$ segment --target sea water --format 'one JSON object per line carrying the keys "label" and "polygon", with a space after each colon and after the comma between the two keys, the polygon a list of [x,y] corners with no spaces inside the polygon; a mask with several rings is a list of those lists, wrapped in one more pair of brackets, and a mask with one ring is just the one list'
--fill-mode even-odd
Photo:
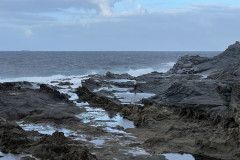
{"label": "sea water", "polygon": [[117,73],[128,73],[134,76],[136,76],[154,71],[164,72],[170,69],[174,64],[180,56],[189,55],[197,55],[211,57],[220,53],[218,52],[151,52],[63,52],[31,51],[26,52],[22,51],[16,52],[6,52],[0,51],[0,78],[2,82],[4,79],[26,77],[30,77],[26,80],[31,80],[30,76],[33,77],[32,81],[37,80],[33,78],[36,77],[69,76],[75,76],[98,73],[105,73],[109,71]]}

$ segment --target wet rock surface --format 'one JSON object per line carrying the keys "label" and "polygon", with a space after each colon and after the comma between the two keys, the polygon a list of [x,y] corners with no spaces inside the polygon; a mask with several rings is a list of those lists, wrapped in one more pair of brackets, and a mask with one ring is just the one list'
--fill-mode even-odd
{"label": "wet rock surface", "polygon": [[[0,120],[0,147],[1,151],[5,153],[9,153],[18,154],[25,153],[30,154],[37,158],[42,159],[68,159],[79,160],[77,159],[88,160],[86,159],[93,160],[97,158],[89,153],[88,149],[64,136],[63,132],[55,132],[51,135],[42,135],[36,132],[27,132],[25,131],[15,123],[6,121]],[[35,158],[29,156],[25,156],[20,159],[31,160]],[[36,141],[35,137],[41,137],[37,139]]]}
{"label": "wet rock surface", "polygon": [[76,92],[80,98],[79,99],[80,102],[88,102],[93,106],[103,108],[107,110],[121,111],[121,107],[119,103],[118,105],[116,102],[120,103],[116,99],[115,102],[106,97],[95,93],[90,91],[88,88],[84,87],[79,87],[76,91]]}
{"label": "wet rock surface", "polygon": [[44,84],[40,85],[40,89],[34,89],[24,88],[17,86],[13,83],[9,87],[9,83],[5,83],[0,85],[5,89],[0,90],[0,116],[5,119],[12,120],[20,120],[33,122],[48,121],[46,122],[53,121],[62,121],[66,122],[77,121],[79,120],[75,118],[75,113],[80,113],[82,109],[80,109],[71,103],[66,98],[66,96],[51,88]]}

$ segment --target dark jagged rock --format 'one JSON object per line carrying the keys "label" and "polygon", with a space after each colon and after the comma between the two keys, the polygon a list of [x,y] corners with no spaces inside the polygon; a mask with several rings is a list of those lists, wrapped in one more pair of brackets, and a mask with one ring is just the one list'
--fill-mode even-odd
{"label": "dark jagged rock", "polygon": [[114,79],[134,79],[134,77],[126,73],[124,74],[116,74],[109,72],[107,72],[106,75],[107,78]]}
{"label": "dark jagged rock", "polygon": [[22,130],[16,123],[8,122],[9,121],[4,121],[0,119],[0,150],[5,153],[9,153],[9,152],[18,154],[22,152],[24,147],[25,148],[28,147],[32,140],[28,138],[27,133]]}
{"label": "dark jagged rock", "polygon": [[194,56],[185,56],[181,57],[170,71],[173,73],[182,74],[193,74],[200,73],[200,72],[208,70],[210,68],[206,68],[200,69],[196,67],[197,65],[210,61],[210,59],[206,57]]}
{"label": "dark jagged rock", "polygon": [[46,135],[39,140],[33,143],[31,148],[30,150],[35,156],[40,158],[43,159],[58,159],[62,160],[66,159],[73,160],[96,160],[97,158],[89,152],[87,148],[81,146],[66,138],[62,132],[57,132],[57,131],[50,135]]}
{"label": "dark jagged rock", "polygon": [[94,78],[90,78],[82,81],[82,86],[85,87],[86,87],[92,90],[99,88],[101,86],[98,80],[95,80]]}
{"label": "dark jagged rock", "polygon": [[23,88],[28,88],[32,87],[32,84],[29,82],[24,81],[22,82],[10,82],[0,83],[0,90],[12,90],[16,89],[14,90],[18,89]]}
{"label": "dark jagged rock", "polygon": [[230,70],[219,71],[218,73],[210,75],[207,77],[208,79],[221,80],[226,80],[227,78],[228,82],[230,80],[234,82],[238,81],[238,80],[240,77],[240,65],[239,65],[235,67]]}
{"label": "dark jagged rock", "polygon": [[[33,122],[50,121],[66,121],[64,122],[71,121],[78,121],[74,113],[80,113],[82,109],[80,109],[63,97],[59,92],[44,85],[41,85],[42,89],[38,90],[37,89],[15,88],[15,83],[10,83],[11,85],[7,84],[8,87],[1,90],[0,95],[0,116],[8,120],[25,120]],[[6,86],[6,84],[3,85]]]}
{"label": "dark jagged rock", "polygon": [[57,89],[53,87],[45,84],[40,84],[40,91],[49,93],[50,94],[55,95],[55,97],[62,99],[68,100],[68,96],[64,94],[63,94],[56,90]]}
{"label": "dark jagged rock", "polygon": [[[240,65],[240,45],[237,41],[235,44],[229,46],[224,52],[219,55],[212,58],[207,58],[196,56],[185,56],[179,59],[172,69],[168,72],[170,73],[183,74],[199,74],[197,73],[209,75],[219,74],[222,72],[232,72],[232,70]],[[233,73],[238,75],[238,68],[237,71]]]}
{"label": "dark jagged rock", "polygon": [[57,85],[63,86],[67,85],[70,86],[68,85],[73,85],[73,83],[67,82],[61,82]]}
{"label": "dark jagged rock", "polygon": [[76,91],[79,97],[79,101],[82,102],[87,102],[93,106],[99,107],[108,110],[120,111],[121,109],[121,105],[113,102],[113,101],[106,97],[100,95],[89,90],[88,88],[84,87],[79,87]]}
{"label": "dark jagged rock", "polygon": [[[68,138],[66,138],[62,132],[55,132],[51,135],[41,135],[36,132],[27,132],[23,130],[15,123],[10,122],[0,119],[0,150],[5,153],[12,153],[16,154],[25,153],[31,154],[35,157],[48,160],[46,159],[71,160],[97,160],[96,156],[92,155],[87,148],[82,146]],[[25,157],[21,160],[32,160],[36,158],[29,157]],[[43,137],[37,140],[33,136],[41,136]]]}

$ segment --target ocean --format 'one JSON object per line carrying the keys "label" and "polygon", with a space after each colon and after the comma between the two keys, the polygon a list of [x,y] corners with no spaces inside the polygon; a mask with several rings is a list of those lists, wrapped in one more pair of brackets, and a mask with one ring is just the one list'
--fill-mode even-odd
{"label": "ocean", "polygon": [[138,76],[144,74],[149,73],[153,71],[164,72],[168,71],[176,62],[179,57],[186,55],[198,55],[202,56],[213,57],[221,52],[202,52],[198,51],[194,52],[168,52],[161,51],[157,52],[138,51],[130,52],[120,52],[118,51],[114,52],[110,51],[106,52],[103,51],[99,52],[80,51],[72,52],[30,51],[6,51],[8,52],[0,51],[0,81],[2,82],[6,81],[27,80],[34,81],[34,79],[41,78],[45,79],[55,77],[76,76],[92,74],[103,74],[109,71],[116,73],[128,73],[134,76]]}

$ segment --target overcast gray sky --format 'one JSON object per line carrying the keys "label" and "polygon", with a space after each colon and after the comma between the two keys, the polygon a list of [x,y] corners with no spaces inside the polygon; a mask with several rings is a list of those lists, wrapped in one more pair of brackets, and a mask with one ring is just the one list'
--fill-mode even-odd
{"label": "overcast gray sky", "polygon": [[151,51],[219,51],[223,50],[229,45],[240,39],[240,0],[0,0],[0,50],[31,50],[84,51],[88,50],[95,51],[120,51],[133,50],[142,51],[146,50]]}

